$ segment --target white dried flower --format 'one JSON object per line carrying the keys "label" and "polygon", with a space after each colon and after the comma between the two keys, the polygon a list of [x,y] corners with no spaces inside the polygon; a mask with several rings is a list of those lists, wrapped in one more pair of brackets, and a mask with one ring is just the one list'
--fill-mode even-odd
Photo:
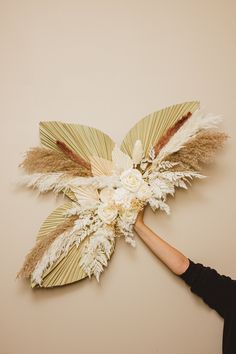
{"label": "white dried flower", "polygon": [[123,222],[127,224],[134,224],[137,217],[137,210],[133,209],[125,209],[125,211],[123,211],[120,215],[121,219],[123,219]]}
{"label": "white dried flower", "polygon": [[108,224],[112,222],[116,217],[118,213],[118,211],[115,205],[113,204],[102,203],[98,208],[97,213],[99,217],[104,223]]}
{"label": "white dried flower", "polygon": [[102,189],[99,195],[100,199],[103,203],[108,203],[112,200],[114,193],[114,189],[110,187],[105,187],[107,188]]}
{"label": "white dried flower", "polygon": [[136,140],[134,144],[134,145],[132,153],[132,158],[134,165],[138,165],[141,161],[143,157],[143,148],[141,140]]}
{"label": "white dried flower", "polygon": [[132,192],[136,192],[139,188],[141,186],[142,182],[143,181],[141,172],[137,169],[128,169],[123,172],[120,177],[121,183],[123,187]]}

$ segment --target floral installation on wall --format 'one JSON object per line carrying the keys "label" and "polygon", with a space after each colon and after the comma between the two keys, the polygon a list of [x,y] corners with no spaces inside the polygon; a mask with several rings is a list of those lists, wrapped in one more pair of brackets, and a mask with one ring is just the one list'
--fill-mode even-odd
{"label": "floral installation on wall", "polygon": [[40,122],[40,138],[42,145],[27,151],[21,166],[25,172],[20,182],[28,187],[37,189],[41,193],[51,192],[64,194],[68,201],[51,213],[40,228],[35,245],[27,256],[17,277],[30,278],[31,286],[50,287],[68,284],[92,276],[99,280],[114,251],[117,238],[124,238],[125,242],[134,247],[136,243],[133,229],[138,213],[148,204],[154,212],[160,210],[170,214],[170,208],[167,202],[167,198],[174,195],[177,188],[188,189],[194,179],[202,179],[208,177],[200,173],[204,165],[212,162],[217,151],[222,147],[229,136],[217,128],[222,118],[213,114],[207,114],[199,108],[199,102],[194,101],[175,105],[153,113],[140,120],[128,133],[119,148],[110,137],[97,129],[82,125],[57,122]]}

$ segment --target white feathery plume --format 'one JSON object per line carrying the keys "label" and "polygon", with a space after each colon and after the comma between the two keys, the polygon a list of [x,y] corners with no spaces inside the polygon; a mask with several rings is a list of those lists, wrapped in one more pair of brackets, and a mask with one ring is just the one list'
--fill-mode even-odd
{"label": "white feathery plume", "polygon": [[200,109],[195,111],[192,115],[181,127],[171,138],[167,144],[162,148],[160,152],[156,158],[153,162],[155,164],[159,163],[162,160],[168,155],[178,151],[187,143],[189,139],[194,137],[200,130],[205,129],[215,128],[222,121],[222,117],[211,114],[206,114]]}
{"label": "white feathery plume", "polygon": [[68,246],[72,240],[72,235],[71,230],[66,232],[65,232],[58,237],[57,238],[51,245],[47,251],[44,254],[42,258],[37,264],[32,274],[32,280],[37,284],[41,285],[42,280],[42,276],[45,270],[49,267],[64,253],[65,253],[68,248]]}
{"label": "white feathery plume", "polygon": [[142,144],[141,140],[136,140],[133,148],[132,154],[132,158],[134,165],[138,165],[141,161],[143,157],[144,153]]}
{"label": "white feathery plume", "polygon": [[22,176],[18,179],[18,183],[22,185],[26,185],[27,187],[34,188],[38,188],[39,191],[43,193],[54,189],[57,184],[62,183],[62,179],[64,178],[65,174],[63,173],[34,173],[32,174],[27,174],[23,176]]}
{"label": "white feathery plume", "polygon": [[107,176],[85,177],[70,177],[63,173],[33,173],[35,174],[25,175],[19,178],[18,183],[24,185],[28,187],[37,188],[41,194],[52,190],[57,193],[61,192],[63,190],[71,190],[77,192],[77,188],[81,186],[93,186],[97,188],[103,188],[107,186],[114,186],[119,185],[119,179],[115,176]]}

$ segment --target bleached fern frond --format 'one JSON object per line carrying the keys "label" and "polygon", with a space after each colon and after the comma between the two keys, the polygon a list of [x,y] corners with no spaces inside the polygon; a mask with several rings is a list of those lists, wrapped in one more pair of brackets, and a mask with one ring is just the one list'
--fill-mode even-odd
{"label": "bleached fern frond", "polygon": [[162,161],[158,166],[158,170],[167,170],[179,164],[179,162],[173,162],[169,161],[165,160],[167,161]]}
{"label": "bleached fern frond", "polygon": [[190,178],[190,179],[197,178],[201,179],[206,178],[208,177],[206,176],[194,171],[163,171],[165,172],[161,173],[162,177],[167,179],[168,180],[172,182],[175,182],[179,180],[179,179]]}
{"label": "bleached fern frond", "polygon": [[119,149],[117,145],[116,145],[112,151],[113,171],[114,169],[115,174],[119,174],[125,170],[127,170],[133,167],[133,163],[131,158],[126,154]]}
{"label": "bleached fern frond", "polygon": [[136,141],[133,148],[132,154],[132,158],[134,165],[138,165],[141,161],[144,155],[144,153],[143,148],[141,140],[136,140]]}
{"label": "bleached fern frond", "polygon": [[196,135],[200,131],[204,129],[216,128],[218,124],[222,121],[222,117],[211,114],[204,114],[203,110],[198,109],[200,110],[195,111],[192,115],[173,136],[166,145],[162,148],[160,152],[154,161],[155,163],[159,162],[164,159],[164,157],[177,151],[181,149],[186,144],[188,140]]}
{"label": "bleached fern frond", "polygon": [[157,211],[155,210],[159,209],[166,212],[169,216],[170,212],[170,208],[169,205],[162,200],[161,200],[154,198],[150,198],[148,201],[153,211]]}
{"label": "bleached fern frond", "polygon": [[114,232],[111,228],[107,229],[103,228],[104,229],[100,229],[95,233],[90,238],[87,242],[85,247],[84,252],[79,263],[79,265],[85,272],[90,278],[93,274],[99,283],[99,278],[104,269],[104,265],[106,267],[111,256],[113,247],[114,239]]}
{"label": "bleached fern frond", "polygon": [[161,198],[167,194],[174,195],[175,189],[173,183],[172,183],[167,179],[162,178],[158,178],[151,181],[150,180],[150,185],[152,192],[155,197],[156,198],[160,199]]}

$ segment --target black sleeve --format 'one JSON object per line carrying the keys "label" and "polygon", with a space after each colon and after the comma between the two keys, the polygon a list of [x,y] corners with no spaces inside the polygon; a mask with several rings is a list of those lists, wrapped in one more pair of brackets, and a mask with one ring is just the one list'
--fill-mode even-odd
{"label": "black sleeve", "polygon": [[205,266],[200,263],[196,263],[189,259],[190,264],[186,271],[178,277],[182,278],[190,287],[190,290],[195,294],[202,298],[205,303],[210,307],[216,311],[224,318],[227,314],[232,308],[235,303],[236,299],[236,280],[232,280],[229,276],[219,274],[216,270],[209,267]]}

